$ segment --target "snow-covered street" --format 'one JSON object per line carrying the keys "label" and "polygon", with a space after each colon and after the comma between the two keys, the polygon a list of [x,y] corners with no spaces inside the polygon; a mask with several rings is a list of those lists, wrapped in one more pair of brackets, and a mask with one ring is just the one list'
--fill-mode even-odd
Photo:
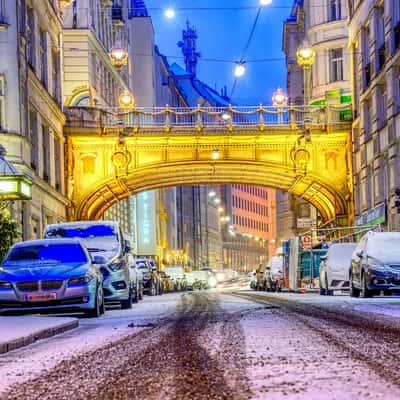
{"label": "snow-covered street", "polygon": [[400,351],[400,298],[351,299],[347,296],[322,297],[314,294],[272,294],[227,288],[223,290],[146,297],[144,302],[134,305],[132,310],[108,310],[105,316],[99,319],[80,319],[80,327],[62,334],[0,356],[0,399],[243,399],[380,399],[400,399],[400,373],[396,367]]}

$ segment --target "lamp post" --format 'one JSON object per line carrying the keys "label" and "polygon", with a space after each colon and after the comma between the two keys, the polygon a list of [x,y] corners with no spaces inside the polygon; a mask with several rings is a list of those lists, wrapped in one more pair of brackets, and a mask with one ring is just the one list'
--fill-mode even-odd
{"label": "lamp post", "polygon": [[315,56],[316,54],[314,50],[307,41],[304,41],[297,51],[296,55],[297,57],[297,63],[303,68],[304,74],[304,104],[308,105],[311,99],[312,80],[311,69],[315,61]]}
{"label": "lamp post", "polygon": [[273,106],[277,108],[278,110],[278,123],[282,125],[283,120],[282,117],[283,109],[287,104],[288,98],[284,91],[280,88],[278,88],[273,94],[272,98]]}
{"label": "lamp post", "polygon": [[113,65],[118,68],[120,68],[126,65],[128,60],[128,55],[127,51],[123,48],[120,41],[117,41],[112,48],[109,54],[110,60],[112,64]]}
{"label": "lamp post", "polygon": [[6,153],[5,148],[0,144],[0,207],[5,209],[8,201],[19,200],[28,200],[32,198],[32,179],[19,171],[9,162],[5,159]]}

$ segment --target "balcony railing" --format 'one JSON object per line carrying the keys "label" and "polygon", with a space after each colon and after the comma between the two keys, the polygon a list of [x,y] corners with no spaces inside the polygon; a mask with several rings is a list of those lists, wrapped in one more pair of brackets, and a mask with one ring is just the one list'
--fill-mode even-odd
{"label": "balcony railing", "polygon": [[128,111],[115,108],[83,107],[66,107],[65,112],[67,120],[66,127],[99,128],[118,128],[122,127],[135,129],[148,128],[194,128],[198,130],[204,128],[225,128],[230,129],[244,127],[257,127],[261,130],[268,127],[288,127],[292,128],[308,126],[313,127],[324,127],[328,125],[343,124],[350,124],[352,114],[351,103],[335,106],[289,106],[285,107],[257,106],[246,107],[242,106],[214,108],[205,107],[187,108],[175,108],[171,107],[155,108],[135,108]]}

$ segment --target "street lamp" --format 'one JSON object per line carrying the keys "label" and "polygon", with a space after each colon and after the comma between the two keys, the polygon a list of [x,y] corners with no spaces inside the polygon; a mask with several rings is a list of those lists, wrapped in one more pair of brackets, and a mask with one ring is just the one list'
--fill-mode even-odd
{"label": "street lamp", "polygon": [[261,6],[270,5],[272,2],[272,0],[260,0],[260,4]]}
{"label": "street lamp", "polygon": [[278,88],[273,94],[272,98],[273,106],[277,108],[278,110],[278,123],[282,125],[282,115],[283,109],[287,104],[288,97],[287,96],[284,91],[280,88]]}
{"label": "street lamp", "polygon": [[220,154],[218,149],[216,147],[213,151],[212,156],[213,159],[215,160],[219,158]]}
{"label": "street lamp", "polygon": [[246,68],[243,61],[239,61],[241,62],[237,62],[236,65],[234,72],[235,77],[240,77],[244,76],[246,72]]}
{"label": "street lamp", "polygon": [[120,68],[126,65],[128,60],[128,54],[126,50],[122,47],[121,42],[117,41],[112,48],[109,54],[110,59],[112,64],[113,65],[118,68]]}
{"label": "street lamp", "polygon": [[4,147],[0,144],[0,202],[6,201],[21,200],[28,200],[32,198],[32,179],[28,176],[20,172],[9,162],[5,160],[6,152]]}
{"label": "street lamp", "polygon": [[214,191],[210,191],[208,194],[209,197],[212,198],[216,196],[216,192]]}
{"label": "street lamp", "polygon": [[176,14],[174,9],[170,7],[168,8],[164,11],[164,13],[165,17],[169,19],[173,19],[175,17],[175,13]]}
{"label": "street lamp", "polygon": [[311,68],[315,62],[315,58],[316,54],[314,50],[306,40],[296,52],[297,59],[297,63],[303,68],[304,72],[304,100],[305,106],[309,104],[311,97]]}
{"label": "street lamp", "polygon": [[132,96],[130,92],[126,91],[119,96],[118,101],[119,104],[121,108],[128,109],[130,109],[134,107],[135,101],[134,97]]}

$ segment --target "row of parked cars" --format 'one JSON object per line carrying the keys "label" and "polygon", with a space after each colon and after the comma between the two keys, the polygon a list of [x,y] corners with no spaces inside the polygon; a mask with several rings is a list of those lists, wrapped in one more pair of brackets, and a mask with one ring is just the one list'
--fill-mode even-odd
{"label": "row of parked cars", "polygon": [[104,313],[106,303],[119,304],[122,309],[129,309],[146,294],[153,296],[168,292],[211,288],[217,285],[217,277],[209,268],[200,271],[186,272],[182,266],[168,267],[162,271],[158,270],[154,261],[150,259],[135,259],[132,255],[129,241],[125,240],[117,222],[111,221],[82,221],[49,225],[44,230],[44,239],[17,243],[13,246],[5,257],[0,267],[0,311],[33,311],[38,310],[79,311],[90,317],[97,317]]}
{"label": "row of parked cars", "polygon": [[400,292],[400,232],[380,232],[370,231],[362,237],[358,243],[340,243],[332,244],[325,256],[321,256],[321,263],[319,268],[320,278],[320,295],[333,295],[335,290],[348,290],[351,297],[370,297],[381,294],[388,295]]}

